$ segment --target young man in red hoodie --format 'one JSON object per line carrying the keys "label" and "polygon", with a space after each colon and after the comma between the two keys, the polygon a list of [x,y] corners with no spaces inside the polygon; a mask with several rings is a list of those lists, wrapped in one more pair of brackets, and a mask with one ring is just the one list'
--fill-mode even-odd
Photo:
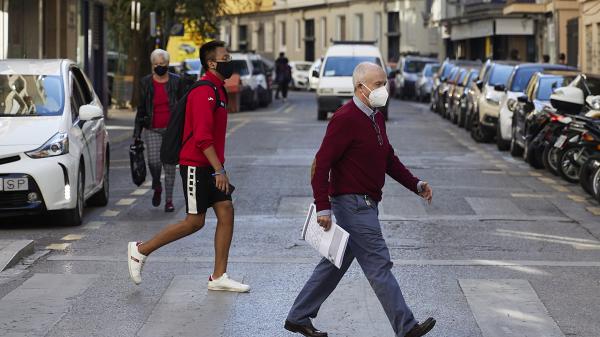
{"label": "young man in red hoodie", "polygon": [[189,93],[187,99],[183,143],[180,154],[180,168],[186,201],[187,215],[185,220],[167,227],[149,241],[143,242],[129,242],[128,247],[128,262],[130,276],[135,284],[141,284],[141,271],[147,256],[160,247],[196,232],[204,226],[207,208],[212,207],[218,219],[215,237],[215,261],[214,270],[208,281],[208,290],[247,292],[251,290],[249,286],[229,278],[226,273],[229,251],[233,235],[234,213],[231,196],[232,187],[224,167],[225,160],[224,153],[227,124],[227,95],[224,88],[224,80],[230,77],[234,71],[231,59],[223,41],[211,41],[202,46],[200,50],[201,64],[206,71],[201,80],[209,81],[218,88],[219,97],[216,97],[213,87],[207,85],[199,86]]}

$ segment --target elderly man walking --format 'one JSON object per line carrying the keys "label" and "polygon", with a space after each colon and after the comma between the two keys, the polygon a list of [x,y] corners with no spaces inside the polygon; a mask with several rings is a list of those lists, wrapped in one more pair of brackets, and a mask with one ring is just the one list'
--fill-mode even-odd
{"label": "elderly man walking", "polygon": [[321,146],[316,156],[316,162],[312,185],[319,223],[327,231],[331,225],[331,210],[340,225],[351,235],[341,268],[337,268],[325,258],[319,263],[308,281],[297,297],[285,322],[285,329],[308,336],[323,337],[328,333],[317,330],[312,324],[311,318],[315,318],[322,304],[334,290],[352,262],[356,258],[384,309],[397,337],[416,337],[425,335],[433,328],[436,322],[432,317],[419,324],[415,319],[404,298],[397,281],[391,271],[392,264],[388,248],[384,240],[378,218],[378,204],[381,199],[386,174],[429,202],[432,198],[432,191],[428,184],[413,176],[399,160],[388,140],[384,119],[378,108],[384,107],[388,98],[386,87],[386,74],[381,67],[372,63],[360,63],[353,72],[354,98],[337,111],[329,124]]}

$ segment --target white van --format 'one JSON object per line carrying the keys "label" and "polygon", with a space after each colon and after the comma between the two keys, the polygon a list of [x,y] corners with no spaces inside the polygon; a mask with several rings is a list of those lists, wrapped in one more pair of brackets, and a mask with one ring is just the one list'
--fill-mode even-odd
{"label": "white van", "polygon": [[[336,41],[333,46],[329,47],[318,74],[314,74],[319,76],[319,83],[317,91],[318,113],[318,120],[326,120],[328,112],[334,112],[353,97],[354,90],[352,80],[352,74],[355,67],[362,62],[371,62],[379,65],[386,69],[380,50],[374,44],[374,42],[350,42]],[[382,111],[387,120],[387,103],[386,106]],[[387,87],[389,93],[389,84]]]}

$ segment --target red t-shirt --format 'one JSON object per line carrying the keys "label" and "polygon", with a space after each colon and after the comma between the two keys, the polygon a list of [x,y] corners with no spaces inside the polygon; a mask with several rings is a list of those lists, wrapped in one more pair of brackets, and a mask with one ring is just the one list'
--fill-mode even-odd
{"label": "red t-shirt", "polygon": [[153,103],[153,113],[152,128],[159,129],[166,128],[168,124],[170,116],[169,101],[167,92],[166,87],[166,83],[160,83],[154,80],[153,81],[154,92]]}
{"label": "red t-shirt", "polygon": [[[225,143],[227,124],[227,112],[226,107],[227,95],[223,86],[225,83],[209,71],[202,78],[202,80],[207,80],[215,84],[219,91],[220,100],[225,103],[216,107],[217,103],[214,91],[210,86],[201,86],[193,90],[188,94],[186,108],[184,130],[182,140],[184,143],[180,153],[180,164],[188,166],[205,167],[211,166],[203,151],[208,147],[213,146],[220,162],[225,164]],[[188,138],[191,133],[192,137]]]}

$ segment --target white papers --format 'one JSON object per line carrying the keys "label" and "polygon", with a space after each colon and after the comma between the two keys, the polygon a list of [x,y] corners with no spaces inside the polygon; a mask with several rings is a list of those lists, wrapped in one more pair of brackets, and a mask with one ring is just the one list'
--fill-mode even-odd
{"label": "white papers", "polygon": [[345,251],[348,243],[349,235],[343,228],[334,223],[332,225],[329,231],[325,231],[317,222],[317,213],[315,204],[311,204],[308,213],[302,232],[302,239],[320,253],[320,255],[326,258],[338,268],[340,268],[342,263]]}

